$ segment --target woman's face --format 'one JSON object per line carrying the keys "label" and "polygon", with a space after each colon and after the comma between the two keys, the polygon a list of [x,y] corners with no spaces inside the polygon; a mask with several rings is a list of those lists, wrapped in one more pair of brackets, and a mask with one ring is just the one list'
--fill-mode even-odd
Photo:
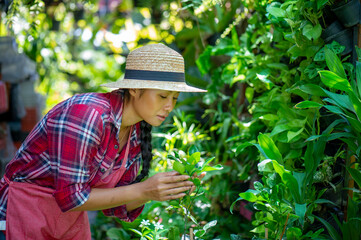
{"label": "woman's face", "polygon": [[173,109],[176,103],[177,99],[179,95],[179,92],[170,91],[153,89],[130,89],[130,93],[133,98],[132,100],[133,104],[134,113],[142,120],[146,121],[148,123],[153,126],[159,126],[165,119]]}

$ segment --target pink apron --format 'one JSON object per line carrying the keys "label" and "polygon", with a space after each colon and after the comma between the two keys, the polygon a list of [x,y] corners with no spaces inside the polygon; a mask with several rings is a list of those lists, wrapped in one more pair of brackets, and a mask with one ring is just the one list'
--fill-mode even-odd
{"label": "pink apron", "polygon": [[[6,240],[18,239],[51,240],[59,239],[64,240],[90,240],[91,236],[90,227],[86,211],[62,212],[52,195],[54,190],[49,188],[43,187],[33,184],[9,181],[6,177],[5,179],[9,185],[6,219]],[[93,188],[114,188],[123,175],[126,169],[126,163],[128,159],[130,140],[133,127],[131,128],[123,161],[119,170],[112,172],[112,167],[103,175],[102,179],[93,186]]]}

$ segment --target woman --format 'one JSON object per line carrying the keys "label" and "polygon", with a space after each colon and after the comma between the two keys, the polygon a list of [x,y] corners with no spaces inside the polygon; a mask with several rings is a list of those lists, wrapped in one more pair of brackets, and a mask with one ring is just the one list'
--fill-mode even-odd
{"label": "woman", "polygon": [[[91,239],[89,224],[86,210],[102,210],[107,216],[115,216],[125,221],[132,221],[141,213],[144,203],[151,200],[163,201],[180,198],[193,186],[188,176],[181,175],[176,172],[159,173],[140,183],[148,174],[151,158],[151,126],[159,126],[174,108],[179,92],[203,92],[204,90],[188,86],[184,80],[184,61],[181,55],[162,44],[152,44],[137,49],[128,55],[124,79],[103,86],[118,89],[109,93],[90,93],[77,95],[59,104],[49,111],[28,136],[12,161],[8,165],[4,176],[0,182],[0,220],[6,221],[6,239]],[[141,173],[137,176],[142,163]]]}

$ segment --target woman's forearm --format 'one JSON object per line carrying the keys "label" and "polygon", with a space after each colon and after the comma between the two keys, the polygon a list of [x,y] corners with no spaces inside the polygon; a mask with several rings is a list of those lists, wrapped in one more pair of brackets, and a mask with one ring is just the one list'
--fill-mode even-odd
{"label": "woman's forearm", "polygon": [[90,193],[89,198],[84,204],[73,209],[70,211],[87,211],[102,210],[117,207],[123,205],[127,205],[127,210],[132,210],[142,205],[149,200],[145,199],[143,195],[141,190],[140,190],[142,183],[138,183],[114,188],[93,188]]}
{"label": "woman's forearm", "polygon": [[194,186],[187,175],[181,175],[177,172],[173,171],[171,172],[159,173],[142,182],[119,187],[113,188],[93,188],[90,193],[88,200],[82,205],[71,210],[72,211],[87,211],[108,209],[123,205],[127,205],[127,210],[132,210],[151,200],[160,201],[165,201],[180,198],[186,196],[185,192],[189,190]]}
{"label": "woman's forearm", "polygon": [[126,204],[126,208],[128,212],[133,210],[147,203],[148,201],[143,200],[139,200],[137,201],[133,201]]}

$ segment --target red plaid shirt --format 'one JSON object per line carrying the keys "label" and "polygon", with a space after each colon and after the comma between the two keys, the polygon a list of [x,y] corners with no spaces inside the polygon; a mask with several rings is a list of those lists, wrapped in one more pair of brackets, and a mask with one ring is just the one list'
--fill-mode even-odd
{"label": "red plaid shirt", "polygon": [[[7,166],[5,175],[11,181],[31,183],[54,189],[53,196],[63,212],[67,211],[83,204],[88,200],[91,189],[102,177],[116,160],[113,170],[119,170],[125,152],[124,148],[118,155],[118,134],[122,119],[123,101],[123,92],[119,90],[108,93],[90,93],[77,95],[59,104],[50,110],[31,132],[18,151],[14,158]],[[128,161],[126,165],[127,169],[117,186],[127,185],[134,181],[138,173],[141,161],[140,136],[140,125],[138,122],[133,129],[131,137]],[[105,215],[117,217],[125,221],[133,221],[141,213],[143,206],[127,213],[126,206],[122,206],[104,210]],[[8,185],[5,180],[1,178],[0,185],[0,220],[5,220],[6,216]]]}

